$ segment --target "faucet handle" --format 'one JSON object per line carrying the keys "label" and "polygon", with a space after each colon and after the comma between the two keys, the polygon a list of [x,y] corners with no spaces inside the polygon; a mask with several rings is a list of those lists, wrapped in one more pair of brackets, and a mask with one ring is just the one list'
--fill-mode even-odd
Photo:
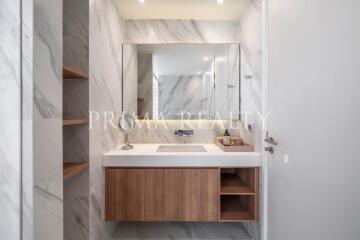
{"label": "faucet handle", "polygon": [[186,130],[178,129],[180,130],[175,130],[175,131],[174,135],[178,137],[187,136],[189,137],[194,135],[194,131],[192,130]]}

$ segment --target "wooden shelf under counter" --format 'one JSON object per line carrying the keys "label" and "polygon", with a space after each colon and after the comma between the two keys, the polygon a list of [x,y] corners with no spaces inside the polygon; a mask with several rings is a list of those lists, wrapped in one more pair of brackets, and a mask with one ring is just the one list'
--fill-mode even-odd
{"label": "wooden shelf under counter", "polygon": [[221,176],[221,195],[255,195],[255,190],[248,184],[234,174],[228,173],[222,173]]}
{"label": "wooden shelf under counter", "polygon": [[221,196],[221,206],[220,221],[225,222],[251,221],[253,221],[257,220],[257,208],[256,208],[254,196]]}
{"label": "wooden shelf under counter", "polygon": [[74,163],[64,162],[63,165],[63,179],[64,181],[68,180],[73,177],[79,174],[86,169],[89,168],[89,163],[87,162],[82,162]]}

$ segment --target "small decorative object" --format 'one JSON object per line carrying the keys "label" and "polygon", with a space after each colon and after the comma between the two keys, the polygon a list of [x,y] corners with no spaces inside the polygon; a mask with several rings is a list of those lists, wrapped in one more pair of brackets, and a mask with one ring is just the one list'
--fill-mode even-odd
{"label": "small decorative object", "polygon": [[231,137],[230,140],[230,145],[228,146],[225,145],[223,141],[223,137],[216,137],[214,143],[225,152],[254,152],[254,147],[242,141],[242,139],[238,137]]}
{"label": "small decorative object", "polygon": [[118,125],[121,131],[124,133],[125,137],[125,145],[124,145],[120,148],[123,150],[130,150],[134,148],[133,146],[128,143],[128,134],[135,126],[135,121],[133,117],[129,114],[124,114],[119,118],[119,122]]}
{"label": "small decorative object", "polygon": [[231,144],[230,139],[230,134],[227,129],[226,130],[223,136],[223,145],[228,146],[232,145]]}

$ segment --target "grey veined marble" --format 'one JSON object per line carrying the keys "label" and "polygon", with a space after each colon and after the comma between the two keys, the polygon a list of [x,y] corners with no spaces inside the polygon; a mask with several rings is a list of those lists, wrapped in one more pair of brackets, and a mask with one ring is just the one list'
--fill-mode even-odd
{"label": "grey veined marble", "polygon": [[0,13],[0,26],[1,30],[0,39],[0,136],[0,233],[1,239],[20,239],[20,222],[21,218],[20,211],[20,207],[21,201],[20,194],[21,154],[20,156],[21,144],[21,96],[20,85],[21,87],[20,68],[20,38],[21,34],[20,29],[20,6],[19,1],[6,0],[1,2]]}
{"label": "grey veined marble", "polygon": [[102,154],[122,143],[122,134],[116,129],[110,128],[104,129],[103,115],[105,111],[118,112],[122,110],[122,51],[123,35],[124,26],[117,0],[89,0],[89,7],[89,64],[90,73],[89,84],[89,95],[90,111],[95,111],[102,114],[101,120],[93,124],[89,134],[90,146],[89,158],[90,164],[90,194],[89,201],[90,209],[89,214],[90,224],[89,228],[91,240],[97,240],[108,239],[116,227],[116,223],[106,223],[102,220],[104,211],[104,189],[102,161]]}
{"label": "grey veined marble", "polygon": [[126,31],[126,43],[237,43],[238,39],[237,28],[237,21],[221,21],[199,20],[128,20],[125,25]]}
{"label": "grey veined marble", "polygon": [[178,223],[172,222],[162,223],[150,222],[148,223],[120,223],[117,228],[115,233],[111,239],[118,240],[175,240],[173,239],[180,240],[249,240],[253,239],[250,234],[246,229],[242,223],[206,223],[188,222]]}

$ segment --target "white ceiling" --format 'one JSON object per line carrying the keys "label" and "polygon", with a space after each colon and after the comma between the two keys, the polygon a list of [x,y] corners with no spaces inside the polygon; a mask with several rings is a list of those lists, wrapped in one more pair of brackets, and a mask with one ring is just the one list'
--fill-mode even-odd
{"label": "white ceiling", "polygon": [[224,0],[224,4],[218,4],[216,0],[145,0],[144,4],[140,3],[139,0],[118,0],[121,14],[125,20],[134,19],[184,19],[207,20],[231,20],[238,19],[247,7],[250,0]]}

